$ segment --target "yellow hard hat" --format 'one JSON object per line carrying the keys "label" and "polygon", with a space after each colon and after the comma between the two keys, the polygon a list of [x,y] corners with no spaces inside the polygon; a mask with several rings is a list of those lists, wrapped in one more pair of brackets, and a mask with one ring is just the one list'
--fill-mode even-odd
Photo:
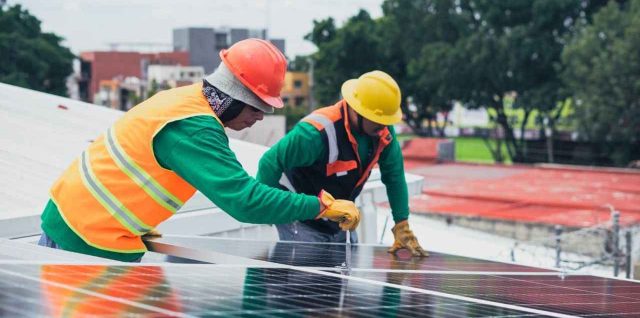
{"label": "yellow hard hat", "polygon": [[402,112],[400,108],[401,100],[401,94],[399,86],[391,76],[384,72],[376,70],[364,74],[357,79],[350,79],[343,84],[341,90],[343,97],[356,112],[365,118],[374,122],[385,125],[391,125],[400,122],[402,118]]}

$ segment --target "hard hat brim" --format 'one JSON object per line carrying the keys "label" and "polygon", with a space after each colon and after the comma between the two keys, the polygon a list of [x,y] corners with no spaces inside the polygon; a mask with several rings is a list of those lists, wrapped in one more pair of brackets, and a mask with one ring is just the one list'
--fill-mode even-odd
{"label": "hard hat brim", "polygon": [[400,108],[392,115],[380,115],[376,114],[363,106],[359,99],[356,96],[357,79],[351,79],[344,82],[341,88],[341,93],[343,97],[347,102],[352,109],[365,118],[376,123],[384,125],[391,125],[399,123],[402,119],[402,112]]}

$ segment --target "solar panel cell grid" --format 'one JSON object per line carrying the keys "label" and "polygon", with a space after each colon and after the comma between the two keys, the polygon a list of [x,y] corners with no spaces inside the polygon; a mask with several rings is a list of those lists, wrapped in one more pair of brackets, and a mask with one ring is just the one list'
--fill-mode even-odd
{"label": "solar panel cell grid", "polygon": [[214,265],[164,266],[38,265],[0,265],[0,288],[3,296],[0,300],[0,310],[8,315],[24,316],[64,314],[65,310],[78,314],[114,316],[128,315],[159,316],[248,316],[265,317],[285,315],[289,317],[310,316],[329,316],[370,317],[393,316],[416,317],[436,316],[443,317],[529,317],[537,315],[521,311],[437,296],[395,288],[289,269],[265,268],[219,267]]}
{"label": "solar panel cell grid", "polygon": [[[293,266],[316,267],[325,267],[330,268],[340,266],[345,262],[345,244],[328,244],[306,243],[254,241],[246,240],[234,240],[204,237],[181,237],[167,236],[154,240],[151,244],[166,244],[188,248],[213,251],[226,254]],[[387,247],[381,246],[359,245],[353,245],[351,267],[356,268],[368,268],[398,270],[424,270],[457,271],[510,272],[551,272],[553,271],[537,268],[497,262],[481,260],[432,252],[428,258],[414,258],[405,250],[400,251],[397,257],[387,253]]]}
{"label": "solar panel cell grid", "polygon": [[406,273],[355,272],[351,275],[372,280],[388,282],[429,290],[435,290],[455,295],[473,297],[471,298],[486,300],[572,315],[603,315],[607,316],[624,315],[631,316],[640,314],[640,284],[633,282],[609,279],[590,276],[530,276],[484,275],[462,275]]}

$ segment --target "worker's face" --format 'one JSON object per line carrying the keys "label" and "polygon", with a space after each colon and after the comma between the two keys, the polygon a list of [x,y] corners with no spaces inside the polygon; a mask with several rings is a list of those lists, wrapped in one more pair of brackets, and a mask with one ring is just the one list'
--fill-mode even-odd
{"label": "worker's face", "polygon": [[225,126],[233,130],[238,131],[252,126],[258,121],[262,120],[264,117],[264,113],[256,108],[245,104],[245,106],[238,116],[231,120],[225,123]]}
{"label": "worker's face", "polygon": [[379,132],[385,128],[386,126],[369,120],[363,117],[361,122],[363,127],[359,127],[358,119],[358,114],[354,110],[349,107],[349,111],[350,123],[353,127],[357,127],[368,136],[374,137],[378,136]]}

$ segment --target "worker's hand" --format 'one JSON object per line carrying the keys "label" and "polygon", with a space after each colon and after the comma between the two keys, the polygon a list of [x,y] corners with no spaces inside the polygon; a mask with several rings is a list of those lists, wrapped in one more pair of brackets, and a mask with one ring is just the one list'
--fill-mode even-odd
{"label": "worker's hand", "polygon": [[395,241],[391,248],[387,252],[395,254],[397,250],[404,248],[408,249],[414,257],[415,256],[425,257],[429,255],[420,245],[416,237],[410,229],[407,220],[405,220],[396,224],[392,229],[395,239]]}
{"label": "worker's hand", "polygon": [[358,209],[352,201],[344,200],[337,200],[330,194],[323,189],[318,196],[321,203],[324,207],[316,219],[321,218],[327,218],[332,221],[339,223],[340,228],[344,231],[353,230],[358,226],[360,218],[360,214]]}
{"label": "worker's hand", "polygon": [[160,237],[163,235],[160,232],[155,229],[153,229],[148,232],[142,235],[144,236],[141,237],[146,238],[151,238]]}

